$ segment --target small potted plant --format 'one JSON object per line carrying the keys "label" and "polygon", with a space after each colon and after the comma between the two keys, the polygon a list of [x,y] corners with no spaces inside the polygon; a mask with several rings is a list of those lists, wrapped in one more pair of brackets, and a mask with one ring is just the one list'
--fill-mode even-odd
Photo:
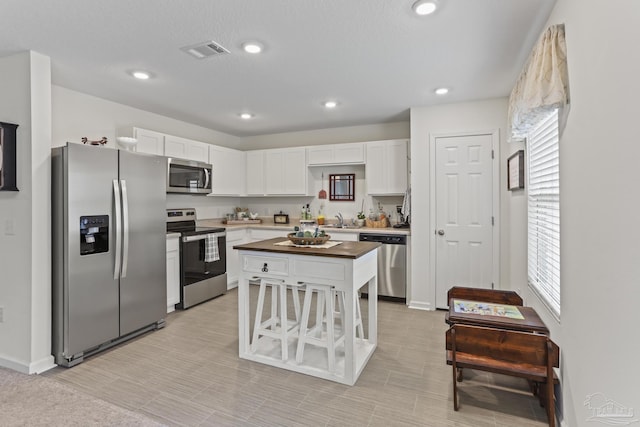
{"label": "small potted plant", "polygon": [[357,221],[356,219],[357,226],[361,227],[364,226],[366,217],[364,213],[361,210],[357,215]]}

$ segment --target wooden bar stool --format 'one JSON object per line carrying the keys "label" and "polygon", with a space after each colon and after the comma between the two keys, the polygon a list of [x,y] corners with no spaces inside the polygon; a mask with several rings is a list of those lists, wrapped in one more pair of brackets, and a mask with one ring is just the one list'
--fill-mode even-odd
{"label": "wooden bar stool", "polygon": [[[251,345],[251,351],[255,353],[257,343],[260,336],[265,336],[280,340],[281,344],[281,357],[283,361],[288,360],[288,342],[290,337],[295,337],[300,327],[300,305],[298,293],[298,285],[287,284],[282,279],[264,278],[254,278],[260,281],[260,285],[252,340]],[[267,286],[271,288],[271,296],[270,317],[263,321],[262,316],[264,308],[266,290]],[[287,290],[292,289],[295,316],[295,320],[288,318],[287,301]]]}
{"label": "wooden bar stool", "polygon": [[[337,335],[334,327],[335,305],[336,295],[335,297],[334,288],[330,285],[306,283],[305,295],[301,317],[298,344],[296,354],[296,361],[299,365],[303,360],[305,344],[309,344],[327,349],[328,363],[328,371],[332,373],[335,369],[335,347],[345,340],[344,326],[341,327],[341,333]],[[314,326],[310,329],[308,326],[313,293],[317,293],[317,300],[316,321]],[[323,327],[326,319],[326,332],[324,327]]]}

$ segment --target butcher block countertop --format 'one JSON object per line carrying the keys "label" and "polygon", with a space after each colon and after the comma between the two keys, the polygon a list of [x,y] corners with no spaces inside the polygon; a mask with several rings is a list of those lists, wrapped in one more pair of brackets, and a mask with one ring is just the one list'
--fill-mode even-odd
{"label": "butcher block countertop", "polygon": [[328,248],[301,247],[289,246],[279,246],[274,244],[288,240],[281,237],[233,246],[233,248],[239,250],[245,250],[267,252],[285,254],[304,255],[328,257],[356,259],[381,246],[381,244],[376,242],[359,242],[345,241],[338,245]]}

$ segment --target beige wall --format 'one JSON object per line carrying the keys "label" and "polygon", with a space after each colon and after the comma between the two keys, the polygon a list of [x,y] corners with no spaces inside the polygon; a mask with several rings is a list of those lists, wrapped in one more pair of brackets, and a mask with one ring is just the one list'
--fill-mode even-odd
{"label": "beige wall", "polygon": [[369,125],[333,128],[256,136],[242,138],[242,149],[247,150],[269,148],[291,147],[298,146],[315,145],[383,140],[394,139],[405,139],[410,137],[410,129],[409,122],[394,122]]}
{"label": "beige wall", "polygon": [[[413,260],[420,258],[421,262],[413,262],[412,269],[413,280],[411,306],[429,309],[435,309],[435,287],[430,281],[431,273],[429,244],[432,233],[429,228],[430,218],[429,190],[430,184],[430,158],[429,153],[430,135],[448,133],[484,132],[499,131],[500,141],[497,158],[500,168],[500,210],[498,223],[500,227],[500,281],[496,286],[506,289],[516,288],[525,284],[520,282],[517,286],[511,280],[511,251],[510,230],[513,226],[522,227],[526,220],[518,220],[515,225],[511,223],[510,211],[512,203],[519,203],[512,200],[512,193],[506,191],[506,174],[503,167],[508,156],[520,148],[506,143],[505,134],[507,111],[507,98],[500,98],[482,101],[415,108],[411,108],[411,158],[412,224],[412,248]],[[522,253],[519,249],[516,255]]]}
{"label": "beige wall", "polygon": [[138,127],[190,139],[233,148],[240,148],[240,138],[227,134],[124,105],[54,85],[52,89],[52,111],[53,123],[52,134],[53,146],[61,146],[68,142],[80,142],[82,137],[86,137],[90,140],[97,140],[104,136],[109,140],[107,146],[119,148],[115,140],[115,136],[132,136],[132,127]]}
{"label": "beige wall", "polygon": [[[17,178],[18,192],[0,192],[0,305],[3,309],[3,321],[0,325],[0,365],[27,373],[39,372],[54,366],[51,354],[51,334],[50,173],[51,119],[50,62],[48,58],[33,52],[25,52],[0,59],[0,72],[3,77],[0,81],[0,120],[18,124],[17,143]],[[13,234],[7,234],[6,229],[12,223]]]}
{"label": "beige wall", "polygon": [[640,210],[640,194],[637,188],[640,145],[637,133],[638,99],[640,95],[640,56],[637,45],[640,38],[640,2],[633,0],[617,0],[606,4],[593,0],[558,0],[548,24],[565,23],[571,100],[571,108],[564,133],[560,138],[561,244],[561,317],[559,321],[554,320],[540,303],[535,304],[549,326],[560,332],[563,426],[593,425],[586,419],[593,413],[583,404],[590,394],[598,393],[636,412],[635,419],[640,418],[640,372],[634,368],[640,351],[640,312],[638,308],[640,297],[640,262],[638,214]]}

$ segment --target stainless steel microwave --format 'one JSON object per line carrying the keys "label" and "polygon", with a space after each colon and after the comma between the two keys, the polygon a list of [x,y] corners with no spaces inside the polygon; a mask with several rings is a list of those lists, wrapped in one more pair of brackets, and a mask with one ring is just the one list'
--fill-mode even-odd
{"label": "stainless steel microwave", "polygon": [[200,162],[174,158],[168,158],[167,167],[167,193],[184,193],[207,194],[211,193],[212,189],[212,165]]}

